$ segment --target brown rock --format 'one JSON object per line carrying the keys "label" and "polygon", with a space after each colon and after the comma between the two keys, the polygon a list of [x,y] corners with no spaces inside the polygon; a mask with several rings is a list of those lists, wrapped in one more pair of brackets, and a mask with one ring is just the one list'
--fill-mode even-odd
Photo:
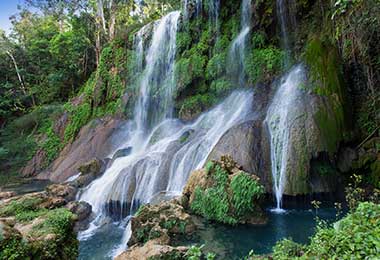
{"label": "brown rock", "polygon": [[158,244],[153,240],[148,242],[142,246],[134,246],[129,249],[115,258],[115,260],[145,260],[157,257],[157,258],[162,259],[170,259],[169,256],[180,255],[184,257],[188,249],[187,247],[174,247],[166,245],[162,245]]}
{"label": "brown rock", "polygon": [[28,161],[27,165],[23,168],[21,169],[21,173],[23,177],[33,177],[40,173],[44,168],[46,165],[47,158],[46,153],[43,149],[39,149],[30,161]]}

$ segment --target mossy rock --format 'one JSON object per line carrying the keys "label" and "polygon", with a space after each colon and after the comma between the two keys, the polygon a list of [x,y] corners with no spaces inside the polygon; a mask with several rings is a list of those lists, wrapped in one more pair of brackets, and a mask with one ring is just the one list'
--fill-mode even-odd
{"label": "mossy rock", "polygon": [[267,219],[260,206],[259,201],[264,192],[264,187],[259,183],[259,179],[256,175],[251,175],[241,170],[241,167],[228,156],[223,156],[220,161],[212,161],[208,162],[205,168],[192,173],[186,186],[183,193],[182,200],[183,205],[196,214],[204,217],[210,220],[233,225],[240,223],[259,224],[265,224]]}

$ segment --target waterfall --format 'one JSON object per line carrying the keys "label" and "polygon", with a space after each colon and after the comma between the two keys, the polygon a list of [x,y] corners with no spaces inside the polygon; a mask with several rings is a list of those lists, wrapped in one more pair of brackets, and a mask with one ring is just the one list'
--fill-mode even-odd
{"label": "waterfall", "polygon": [[251,29],[252,10],[251,7],[251,0],[242,0],[241,9],[241,29],[237,37],[233,41],[230,48],[229,53],[228,59],[229,69],[228,73],[235,83],[236,82],[241,86],[245,86],[245,76],[246,78],[245,71],[244,60],[246,56],[247,48],[247,41],[249,37]]}
{"label": "waterfall", "polygon": [[[203,166],[209,154],[222,136],[226,132],[232,127],[249,119],[252,114],[252,93],[248,91],[235,91],[222,103],[202,115],[194,122],[185,124],[179,120],[173,118],[173,94],[175,87],[173,72],[176,50],[176,37],[177,27],[180,12],[172,12],[153,25],[153,35],[148,50],[144,50],[144,41],[147,28],[143,28],[135,37],[136,72],[142,74],[139,84],[139,96],[135,106],[134,120],[127,127],[128,135],[119,148],[131,147],[132,151],[130,155],[115,160],[101,177],[93,182],[83,190],[80,196],[80,200],[90,203],[96,217],[90,225],[89,229],[79,234],[79,239],[89,239],[99,227],[108,223],[110,218],[124,225],[128,223],[128,216],[133,215],[141,204],[150,203],[163,194],[176,196],[181,193],[191,172]],[[118,251],[125,249],[130,233],[127,228]],[[145,54],[145,62],[142,60]]]}
{"label": "waterfall", "polygon": [[[185,19],[185,20],[189,19],[189,0],[184,0],[183,3],[183,15]],[[195,0],[195,16],[196,14],[197,18],[202,10],[202,0]]]}
{"label": "waterfall", "polygon": [[274,192],[276,199],[276,207],[275,211],[280,212],[282,211],[281,207],[282,199],[286,184],[288,155],[291,147],[290,139],[291,135],[292,122],[294,121],[293,110],[297,101],[302,98],[302,91],[299,89],[305,80],[305,74],[304,69],[300,66],[296,66],[293,70],[281,80],[281,83],[268,110],[265,121],[268,127],[270,136],[271,156],[271,163]]}

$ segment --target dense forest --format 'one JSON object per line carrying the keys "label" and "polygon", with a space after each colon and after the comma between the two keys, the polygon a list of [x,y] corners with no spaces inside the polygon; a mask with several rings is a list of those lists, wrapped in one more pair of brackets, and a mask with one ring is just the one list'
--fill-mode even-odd
{"label": "dense forest", "polygon": [[[0,31],[0,259],[192,259],[378,259],[380,253],[380,0],[75,0],[25,0],[20,2],[17,13],[9,17],[12,24],[10,31]],[[306,235],[302,239],[288,230],[298,219],[300,225],[293,230]],[[264,247],[257,245],[262,233]]]}

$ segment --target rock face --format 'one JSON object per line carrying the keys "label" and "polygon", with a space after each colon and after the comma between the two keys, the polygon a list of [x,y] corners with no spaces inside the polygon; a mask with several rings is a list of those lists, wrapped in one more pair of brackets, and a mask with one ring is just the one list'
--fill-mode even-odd
{"label": "rock face", "polygon": [[118,135],[118,130],[120,130],[123,125],[124,121],[118,119],[107,117],[108,118],[94,120],[82,128],[76,139],[73,143],[66,146],[60,154],[58,158],[54,161],[49,170],[39,175],[38,178],[47,179],[57,182],[62,182],[75,175],[78,173],[78,168],[89,161],[94,158],[106,158],[111,151],[118,145],[113,137]]}
{"label": "rock face", "polygon": [[73,197],[74,188],[67,185],[53,185],[47,188],[47,191],[34,193],[3,199],[0,203],[0,259],[76,259],[78,255],[78,247],[79,243],[76,237],[77,223],[86,220],[91,213],[91,206],[84,202],[69,202]]}

